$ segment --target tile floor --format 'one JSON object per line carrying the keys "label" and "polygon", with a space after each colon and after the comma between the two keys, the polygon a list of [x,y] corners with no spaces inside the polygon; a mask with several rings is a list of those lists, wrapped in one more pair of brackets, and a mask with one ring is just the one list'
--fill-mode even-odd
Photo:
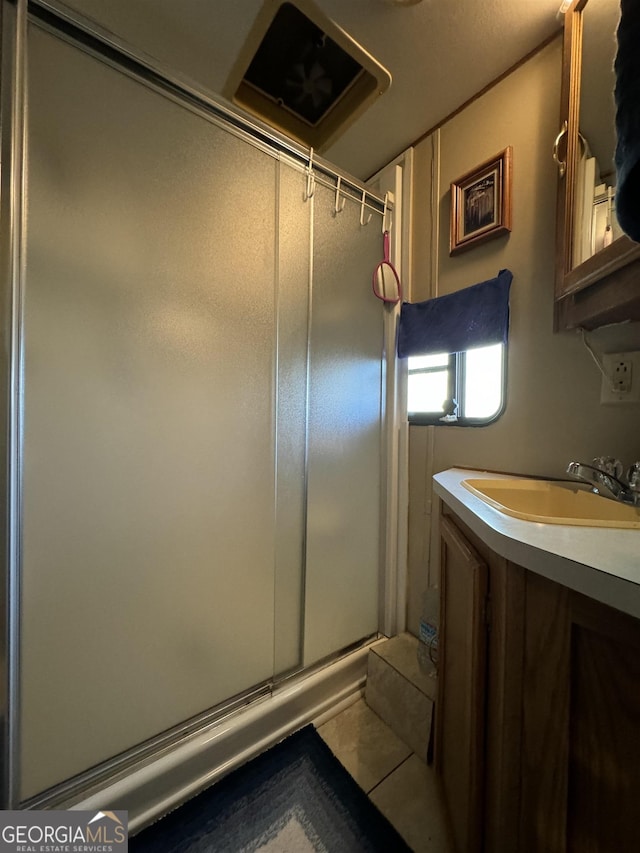
{"label": "tile floor", "polygon": [[422,648],[427,649],[414,636],[404,633],[373,645],[369,653],[365,700],[368,705],[412,750],[421,760],[426,761],[431,730],[432,714],[437,688],[436,668],[427,660],[419,664],[419,655]]}
{"label": "tile floor", "polygon": [[415,853],[453,853],[441,805],[433,769],[421,761],[368,706],[363,698],[319,727],[318,732],[341,762],[384,815],[388,818]]}

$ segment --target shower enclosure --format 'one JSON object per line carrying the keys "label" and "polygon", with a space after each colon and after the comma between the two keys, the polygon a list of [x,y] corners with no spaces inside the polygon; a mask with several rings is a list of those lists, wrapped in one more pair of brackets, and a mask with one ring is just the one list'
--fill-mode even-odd
{"label": "shower enclosure", "polygon": [[383,202],[308,153],[139,61],[46,4],[3,1],[2,176],[4,335],[6,541],[4,807],[64,805],[203,726],[272,695],[274,687],[375,635],[379,628],[384,524],[384,386],[382,305],[370,294],[370,275],[381,254]]}

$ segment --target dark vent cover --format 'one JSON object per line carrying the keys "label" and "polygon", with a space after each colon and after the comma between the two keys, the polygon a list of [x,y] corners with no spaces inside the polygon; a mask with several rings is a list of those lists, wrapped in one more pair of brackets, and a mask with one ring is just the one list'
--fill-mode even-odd
{"label": "dark vent cover", "polygon": [[245,81],[313,126],[317,124],[360,74],[364,72],[364,68],[334,41],[291,3],[284,3],[277,12],[261,43],[255,56],[245,75]]}
{"label": "dark vent cover", "polygon": [[225,88],[225,95],[261,118],[299,140],[316,148],[327,145],[341,131],[374,99],[388,88],[391,76],[371,56],[313,5],[312,0],[297,0],[308,15],[292,3],[265,0],[265,4],[255,23],[243,52]]}

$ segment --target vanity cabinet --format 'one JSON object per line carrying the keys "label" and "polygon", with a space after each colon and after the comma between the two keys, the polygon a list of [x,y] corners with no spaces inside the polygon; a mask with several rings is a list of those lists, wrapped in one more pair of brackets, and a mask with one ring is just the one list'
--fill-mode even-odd
{"label": "vanity cabinet", "polygon": [[436,731],[436,761],[458,853],[631,853],[640,849],[640,821],[636,807],[640,785],[640,622],[497,556],[443,504],[441,523],[441,640]]}

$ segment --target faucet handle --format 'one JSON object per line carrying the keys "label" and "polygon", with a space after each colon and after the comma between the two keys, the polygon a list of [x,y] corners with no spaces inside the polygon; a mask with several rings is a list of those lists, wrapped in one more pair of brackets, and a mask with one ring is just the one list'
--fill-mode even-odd
{"label": "faucet handle", "polygon": [[640,461],[636,461],[629,467],[627,474],[627,479],[630,489],[635,493],[640,493]]}
{"label": "faucet handle", "polygon": [[618,479],[622,478],[623,466],[621,462],[612,456],[604,457],[597,457],[592,460],[592,464],[598,469],[603,472]]}

